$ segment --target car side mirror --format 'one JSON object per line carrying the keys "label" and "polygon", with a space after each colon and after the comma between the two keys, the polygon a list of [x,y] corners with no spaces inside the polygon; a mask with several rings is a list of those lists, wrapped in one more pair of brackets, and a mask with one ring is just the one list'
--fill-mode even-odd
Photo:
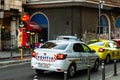
{"label": "car side mirror", "polygon": [[90,52],[94,53],[97,51],[93,50]]}

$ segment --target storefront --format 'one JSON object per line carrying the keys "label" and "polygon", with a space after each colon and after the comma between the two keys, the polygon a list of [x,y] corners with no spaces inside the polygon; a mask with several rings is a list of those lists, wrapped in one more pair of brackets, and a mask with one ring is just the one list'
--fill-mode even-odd
{"label": "storefront", "polygon": [[40,42],[40,40],[39,40],[42,29],[37,23],[29,21],[25,22],[24,21],[24,25],[20,27],[18,31],[19,33],[19,38],[18,36],[19,41],[17,42],[19,42],[18,46],[21,47],[23,47],[27,49],[31,48],[35,48],[35,44]]}
{"label": "storefront", "polygon": [[[115,33],[114,34],[118,37],[120,36],[115,34],[118,34],[120,34],[119,31],[119,25],[117,28],[115,24],[116,20],[120,15],[120,11],[118,7],[114,7],[117,5],[119,5],[120,1],[119,3],[114,0],[116,4],[112,6],[111,7],[112,1],[106,1],[105,4],[103,2],[103,9],[100,9],[100,14],[99,16],[99,11],[98,6],[99,2],[97,1],[91,0],[88,2],[86,2],[90,0],[87,0],[86,0],[82,2],[74,1],[75,2],[71,1],[65,0],[67,2],[61,1],[59,3],[59,0],[54,2],[53,0],[49,1],[46,1],[42,0],[37,2],[33,0],[30,0],[24,7],[25,12],[29,13],[32,17],[31,16],[31,20],[38,22],[38,24],[41,20],[42,22],[42,18],[38,18],[39,14],[40,13],[44,14],[47,18],[48,21],[49,19],[48,28],[48,40],[51,39],[56,39],[57,36],[64,35],[74,35],[78,37],[84,41],[87,42],[92,39],[100,38],[105,39],[112,39],[112,35],[111,35],[115,29]],[[99,23],[99,19],[100,21],[100,26]],[[118,19],[118,23],[120,23],[119,21]],[[42,26],[44,26],[43,24]],[[98,36],[99,35],[101,36]]]}
{"label": "storefront", "polygon": [[16,50],[18,42],[17,41],[17,32],[19,25],[19,21],[21,14],[23,10],[22,11],[22,6],[23,0],[0,0],[0,50],[6,51],[9,50],[13,49],[11,50]]}

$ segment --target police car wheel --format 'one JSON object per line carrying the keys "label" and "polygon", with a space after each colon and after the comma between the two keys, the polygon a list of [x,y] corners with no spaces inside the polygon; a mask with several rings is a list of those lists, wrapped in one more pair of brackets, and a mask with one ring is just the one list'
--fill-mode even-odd
{"label": "police car wheel", "polygon": [[39,74],[43,74],[44,72],[44,70],[40,70],[36,69],[36,73]]}
{"label": "police car wheel", "polygon": [[98,71],[99,67],[99,61],[97,59],[94,64],[93,71]]}
{"label": "police car wheel", "polygon": [[68,77],[74,77],[76,70],[75,64],[71,64],[68,70]]}

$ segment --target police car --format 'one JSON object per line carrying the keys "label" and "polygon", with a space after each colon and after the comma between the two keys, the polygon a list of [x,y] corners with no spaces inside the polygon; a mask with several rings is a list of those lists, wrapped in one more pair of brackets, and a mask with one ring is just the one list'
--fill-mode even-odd
{"label": "police car", "polygon": [[44,71],[48,71],[63,72],[67,70],[68,71],[68,75],[69,77],[73,77],[74,76],[76,71],[84,69],[87,69],[87,65],[90,64],[94,71],[97,71],[99,68],[99,59],[98,55],[87,46],[84,42],[76,41],[60,40],[51,40],[43,44],[43,46],[41,46],[41,48],[36,49],[32,52],[31,67],[36,70],[36,73],[40,74],[44,72]]}
{"label": "police car", "polygon": [[72,41],[77,40],[75,41],[80,40],[78,37],[74,36],[57,36],[56,40],[74,40]]}

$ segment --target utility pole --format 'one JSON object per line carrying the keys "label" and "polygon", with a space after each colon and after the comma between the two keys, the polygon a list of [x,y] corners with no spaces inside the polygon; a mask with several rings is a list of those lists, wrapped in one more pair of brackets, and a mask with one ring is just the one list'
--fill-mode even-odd
{"label": "utility pole", "polygon": [[98,26],[98,39],[100,37],[101,27],[101,9],[103,9],[103,5],[104,1],[103,0],[99,0],[98,9],[99,9],[99,13]]}

